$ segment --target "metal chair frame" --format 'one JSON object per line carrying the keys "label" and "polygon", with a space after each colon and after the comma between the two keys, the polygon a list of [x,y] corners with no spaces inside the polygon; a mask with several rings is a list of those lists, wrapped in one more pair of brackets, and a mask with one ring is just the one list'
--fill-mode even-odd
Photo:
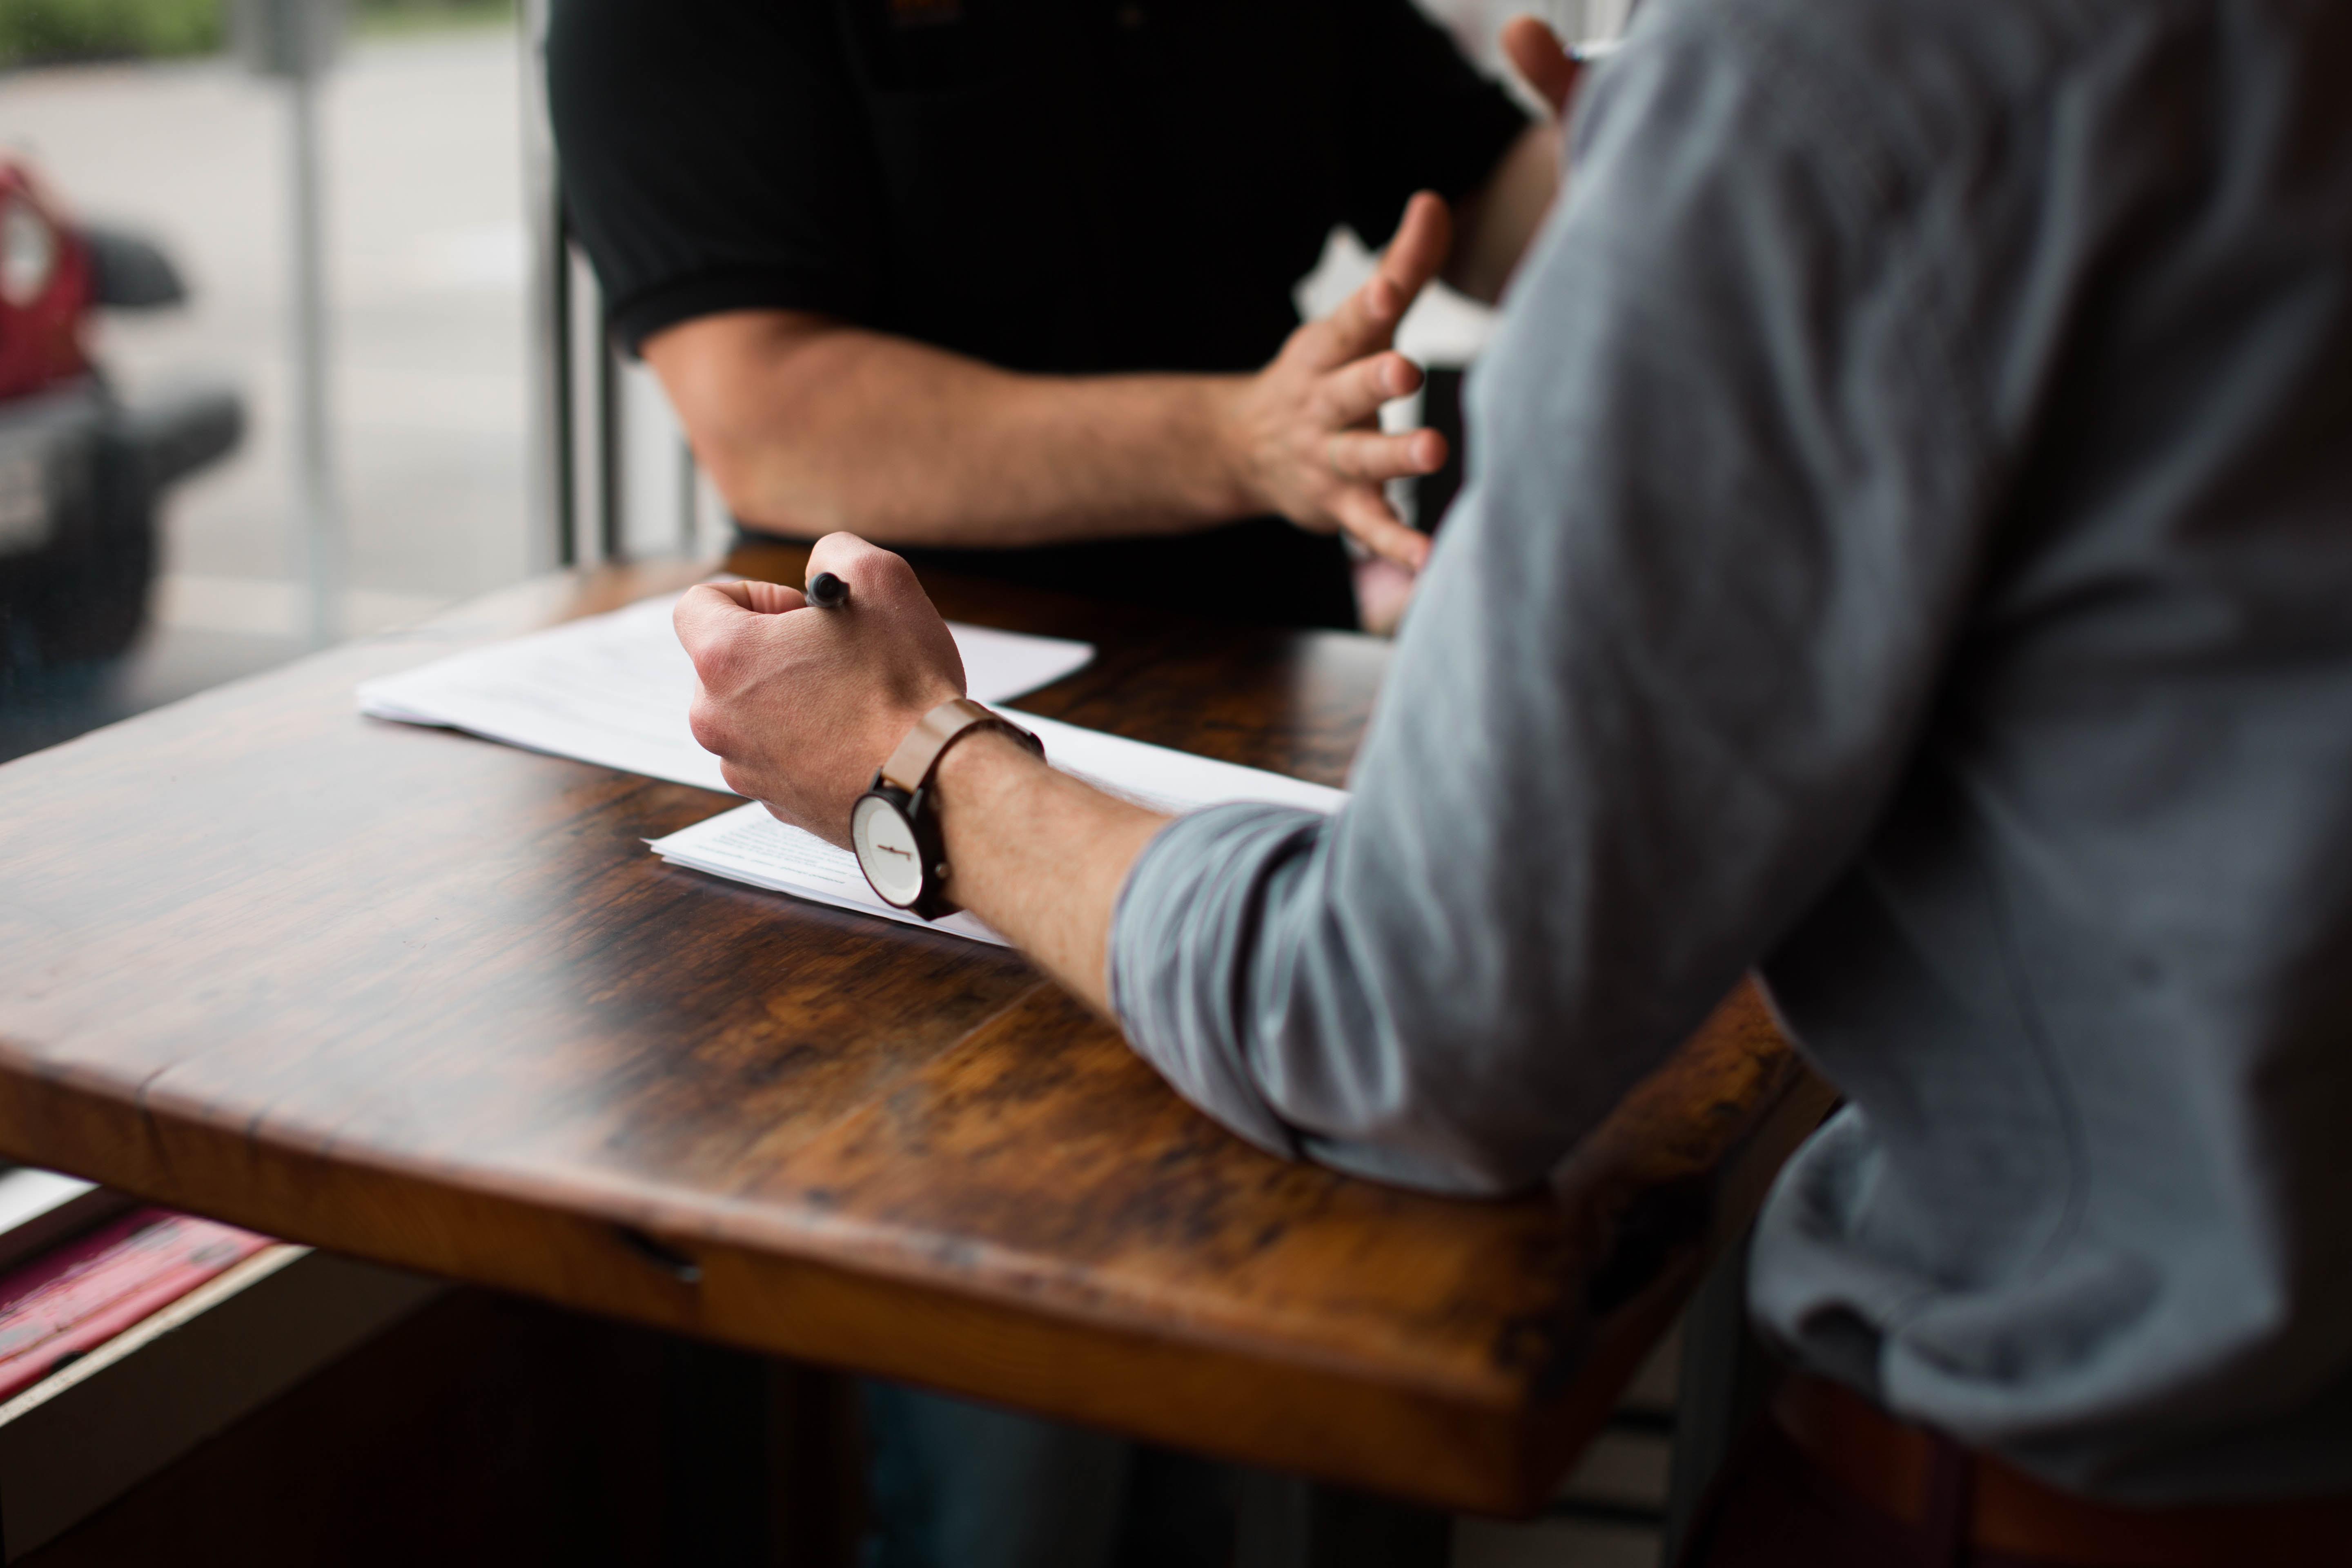
{"label": "metal chair frame", "polygon": [[[544,48],[552,0],[523,0],[520,58],[529,256],[526,307],[530,337],[529,563],[533,571],[575,566],[584,560],[620,561],[628,556],[625,367],[623,354],[604,326],[604,300],[578,249],[563,199],[547,99]],[[675,542],[679,552],[690,552],[698,542],[701,510],[698,470],[690,449],[681,443]],[[583,337],[586,338],[588,388],[583,389]],[[593,514],[593,544],[582,536]]]}

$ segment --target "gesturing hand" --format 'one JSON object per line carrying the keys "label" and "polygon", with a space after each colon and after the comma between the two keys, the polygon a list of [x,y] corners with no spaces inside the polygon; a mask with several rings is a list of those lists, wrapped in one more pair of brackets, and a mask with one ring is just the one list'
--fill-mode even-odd
{"label": "gesturing hand", "polygon": [[1502,49],[1516,71],[1550,110],[1555,126],[1567,117],[1568,107],[1581,69],[1580,62],[1567,51],[1551,27],[1533,16],[1518,16],[1506,23],[1498,35]]}
{"label": "gesturing hand", "polygon": [[1331,315],[1298,328],[1266,368],[1241,384],[1226,410],[1225,443],[1252,510],[1276,511],[1314,532],[1344,531],[1378,554],[1417,571],[1426,559],[1430,541],[1397,518],[1381,491],[1385,480],[1432,472],[1446,458],[1444,437],[1426,429],[1394,435],[1381,434],[1376,418],[1381,404],[1414,391],[1422,382],[1421,369],[1391,350],[1398,321],[1444,261],[1452,243],[1450,215],[1443,199],[1426,191],[1413,197],[1376,274]]}
{"label": "gesturing hand", "polygon": [[835,611],[809,608],[800,591],[772,584],[742,582],[696,586],[679,599],[673,623],[698,676],[689,720],[697,742],[719,758],[728,786],[763,804],[777,817],[845,847],[852,805],[894,747],[932,707],[965,692],[965,677],[955,642],[905,560],[849,533],[834,533],[819,541],[810,556],[809,573],[832,572],[849,584],[848,603]]}

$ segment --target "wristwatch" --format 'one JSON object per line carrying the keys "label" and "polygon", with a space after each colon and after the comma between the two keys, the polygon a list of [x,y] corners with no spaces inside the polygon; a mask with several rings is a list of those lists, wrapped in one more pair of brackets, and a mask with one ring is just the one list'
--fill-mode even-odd
{"label": "wristwatch", "polygon": [[950,874],[936,812],[930,810],[929,785],[940,758],[952,744],[978,730],[993,729],[1008,733],[1043,758],[1045,749],[1036,736],[1002,718],[981,704],[961,697],[942,703],[927,712],[880,768],[853,807],[851,837],[854,851],[869,885],[885,902],[931,921],[958,911],[942,891]]}

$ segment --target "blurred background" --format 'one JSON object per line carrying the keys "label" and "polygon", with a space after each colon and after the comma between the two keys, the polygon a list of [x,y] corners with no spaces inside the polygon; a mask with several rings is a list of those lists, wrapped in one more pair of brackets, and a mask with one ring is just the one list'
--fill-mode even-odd
{"label": "blurred background", "polygon": [[[102,380],[105,421],[146,417],[149,446],[136,501],[100,497],[120,531],[152,521],[152,590],[140,597],[145,565],[110,566],[139,623],[125,633],[56,647],[0,610],[0,760],[300,654],[316,641],[298,469],[289,84],[255,72],[235,49],[256,7],[315,0],[0,0],[0,209],[9,209],[8,166],[32,181],[29,197],[57,226],[151,249],[177,275],[184,299],[139,310],[87,302],[79,337]],[[515,0],[346,0],[343,42],[318,79],[314,128],[324,294],[326,427],[341,557],[331,635],[360,635],[405,622],[551,563],[544,509],[532,506],[530,259],[523,148],[526,101]],[[625,461],[606,471],[586,458],[575,468],[584,533],[606,472],[619,475],[621,540],[637,548],[716,547],[725,526],[649,376],[631,366],[613,377]],[[28,588],[42,478],[30,444],[57,439],[60,378],[10,366],[9,288],[23,289],[39,248],[11,208],[0,286],[0,596],[59,602],[101,591],[82,581],[69,593]],[[1509,15],[1532,9],[1573,39],[1614,36],[1629,0],[1422,0],[1491,69],[1496,31]],[[1434,299],[1410,320],[1402,347],[1432,363],[1466,363],[1489,330],[1486,312],[1456,299]],[[1310,315],[1328,310],[1367,273],[1370,259],[1351,237],[1339,233],[1299,299]],[[593,280],[575,268],[574,406],[594,418]],[[184,418],[191,387],[231,403],[236,428]]]}
{"label": "blurred background", "polygon": [[[293,499],[289,116],[285,84],[254,74],[226,51],[228,16],[223,0],[0,0],[0,156],[32,171],[47,204],[69,225],[100,225],[152,241],[181,274],[188,298],[173,309],[95,310],[89,355],[128,404],[201,381],[236,392],[246,409],[242,441],[160,498],[160,552],[148,623],[124,659],[41,658],[20,648],[0,674],[0,757],[302,652],[309,617]],[[520,577],[525,569],[525,241],[516,14],[509,0],[356,0],[345,45],[319,93],[332,441],[348,562],[342,628],[360,634]]]}

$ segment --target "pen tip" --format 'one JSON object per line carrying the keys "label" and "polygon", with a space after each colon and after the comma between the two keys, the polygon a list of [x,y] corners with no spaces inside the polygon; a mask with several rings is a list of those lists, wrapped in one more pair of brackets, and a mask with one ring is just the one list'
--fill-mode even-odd
{"label": "pen tip", "polygon": [[848,585],[838,575],[829,573],[820,573],[809,579],[806,595],[809,604],[821,608],[836,608],[845,602]]}

